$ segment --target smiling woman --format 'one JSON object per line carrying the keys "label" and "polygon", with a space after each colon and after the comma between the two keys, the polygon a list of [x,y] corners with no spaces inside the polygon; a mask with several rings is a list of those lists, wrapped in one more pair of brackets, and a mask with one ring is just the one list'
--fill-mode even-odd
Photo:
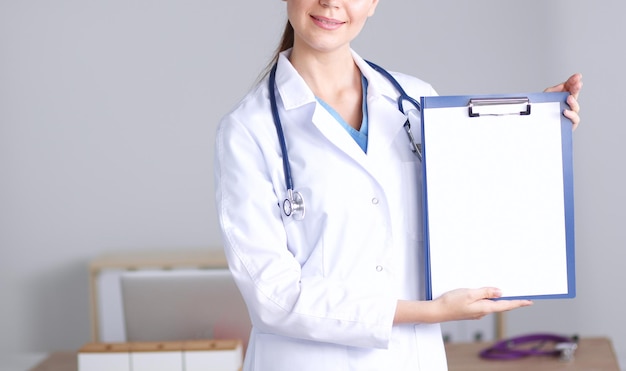
{"label": "smiling woman", "polygon": [[[446,370],[446,359],[439,322],[475,318],[532,304],[526,300],[489,301],[502,295],[495,287],[453,290],[432,301],[426,301],[418,264],[424,256],[421,233],[411,233],[409,228],[421,224],[419,203],[405,204],[405,189],[419,194],[421,185],[418,175],[421,164],[408,145],[394,145],[406,139],[404,128],[408,117],[397,108],[398,91],[405,89],[412,98],[436,94],[431,86],[417,78],[393,72],[389,80],[352,50],[351,43],[377,8],[378,0],[287,0],[288,23],[269,75],[220,121],[216,142],[216,200],[228,264],[246,302],[253,324],[244,370],[318,370],[322,369],[361,370]],[[569,115],[576,124],[578,105],[575,99],[580,89],[580,77],[575,75],[565,84],[552,89],[571,91]],[[307,199],[306,218],[301,207],[292,217],[292,207],[302,199]],[[248,184],[246,192],[236,191],[235,184]],[[292,177],[299,185],[299,191],[294,193]],[[343,191],[335,192],[338,183]],[[391,82],[397,80],[401,90]]]}
{"label": "smiling woman", "polygon": [[[350,46],[377,8],[378,0],[286,0],[288,23],[279,49],[273,60],[270,73],[220,122],[216,140],[216,200],[225,250],[230,269],[248,307],[253,326],[244,365],[244,371],[331,370],[447,370],[446,359],[439,322],[476,318],[532,304],[526,300],[489,300],[501,296],[500,290],[492,287],[453,290],[432,301],[425,301],[422,264],[423,242],[420,227],[422,211],[418,202],[406,203],[405,193],[421,194],[421,163],[408,144],[405,129],[408,117],[419,118],[417,107],[400,113],[397,103],[399,92],[396,86],[357,54]],[[391,76],[411,98],[437,94],[430,84],[411,76],[391,72]],[[292,201],[292,176],[302,198],[307,200],[306,216],[293,217],[288,207],[283,209],[283,200]],[[553,89],[571,91],[569,117],[578,122],[576,97],[581,85],[578,74]],[[419,120],[410,125],[419,128]]]}

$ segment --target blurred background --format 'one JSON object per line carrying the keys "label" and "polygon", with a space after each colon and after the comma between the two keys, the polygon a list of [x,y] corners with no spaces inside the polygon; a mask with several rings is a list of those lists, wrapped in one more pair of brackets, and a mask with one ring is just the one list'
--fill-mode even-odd
{"label": "blurred background", "polygon": [[[151,250],[221,249],[214,203],[213,168],[213,140],[218,120],[251,88],[274,52],[285,22],[285,4],[281,1],[115,0],[86,2],[75,0],[39,1],[0,0],[0,306],[0,360],[8,355],[34,354],[76,349],[91,339],[89,263],[102,254]],[[535,92],[563,81],[574,72],[583,72],[585,86],[580,98],[582,123],[574,135],[577,295],[576,299],[537,301],[534,306],[506,314],[507,336],[538,331],[610,337],[622,366],[626,365],[626,334],[624,285],[626,281],[624,227],[626,205],[623,143],[626,133],[621,107],[624,100],[626,27],[622,19],[626,9],[625,1],[543,0],[448,0],[436,1],[382,0],[377,11],[353,47],[364,57],[390,69],[412,74],[432,83],[441,95],[461,94]]]}

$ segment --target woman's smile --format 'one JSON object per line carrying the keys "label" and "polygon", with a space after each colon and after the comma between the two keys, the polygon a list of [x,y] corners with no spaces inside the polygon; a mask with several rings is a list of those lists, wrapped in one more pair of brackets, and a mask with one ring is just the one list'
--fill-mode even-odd
{"label": "woman's smile", "polygon": [[315,24],[321,28],[328,30],[334,30],[340,28],[345,22],[333,19],[320,16],[315,16],[311,15],[311,18]]}

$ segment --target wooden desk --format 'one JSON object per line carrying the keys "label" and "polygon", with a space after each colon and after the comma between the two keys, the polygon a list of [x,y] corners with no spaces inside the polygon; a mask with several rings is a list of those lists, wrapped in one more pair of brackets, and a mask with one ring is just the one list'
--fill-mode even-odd
{"label": "wooden desk", "polygon": [[545,371],[567,370],[572,371],[620,371],[617,360],[610,340],[605,338],[585,338],[580,340],[573,361],[565,362],[553,357],[531,357],[515,360],[484,360],[479,357],[479,352],[492,344],[488,343],[452,343],[446,344],[449,371],[518,371],[522,370]]}
{"label": "wooden desk", "polygon": [[[532,357],[511,361],[481,360],[478,355],[480,351],[490,345],[489,343],[451,343],[446,345],[448,360],[449,371],[556,371],[560,370],[575,371],[620,371],[611,342],[605,338],[586,338],[581,339],[573,361],[569,362],[562,362],[558,358],[544,357]],[[30,371],[77,371],[77,352],[54,353]]]}

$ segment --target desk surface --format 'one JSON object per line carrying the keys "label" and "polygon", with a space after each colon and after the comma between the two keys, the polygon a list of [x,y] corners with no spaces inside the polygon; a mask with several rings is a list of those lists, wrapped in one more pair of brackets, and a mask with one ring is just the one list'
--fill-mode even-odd
{"label": "desk surface", "polygon": [[118,269],[133,270],[146,268],[170,269],[182,267],[213,268],[222,268],[227,267],[227,263],[224,252],[222,248],[213,247],[204,249],[192,250],[134,251],[123,253],[111,253],[105,254],[91,261],[89,267],[92,274],[95,274],[104,269]]}
{"label": "desk surface", "polygon": [[452,343],[446,344],[446,349],[448,360],[449,371],[513,371],[517,370],[550,371],[564,370],[573,371],[620,371],[610,339],[603,338],[584,338],[579,341],[574,360],[570,362],[561,361],[557,358],[547,356],[543,357],[529,357],[522,359],[505,361],[501,360],[484,360],[479,357],[479,352],[488,347],[491,343]]}
{"label": "desk surface", "polygon": [[[570,362],[561,362],[558,358],[544,357],[533,357],[512,361],[505,361],[483,360],[479,358],[478,353],[489,345],[488,343],[451,343],[446,345],[448,360],[449,371],[526,371],[530,370],[537,371],[556,371],[560,370],[577,371],[619,371],[619,367],[610,341],[605,338],[586,338],[580,340],[579,345],[576,351],[574,360]],[[78,371],[76,352],[60,352],[52,354],[30,371]]]}

